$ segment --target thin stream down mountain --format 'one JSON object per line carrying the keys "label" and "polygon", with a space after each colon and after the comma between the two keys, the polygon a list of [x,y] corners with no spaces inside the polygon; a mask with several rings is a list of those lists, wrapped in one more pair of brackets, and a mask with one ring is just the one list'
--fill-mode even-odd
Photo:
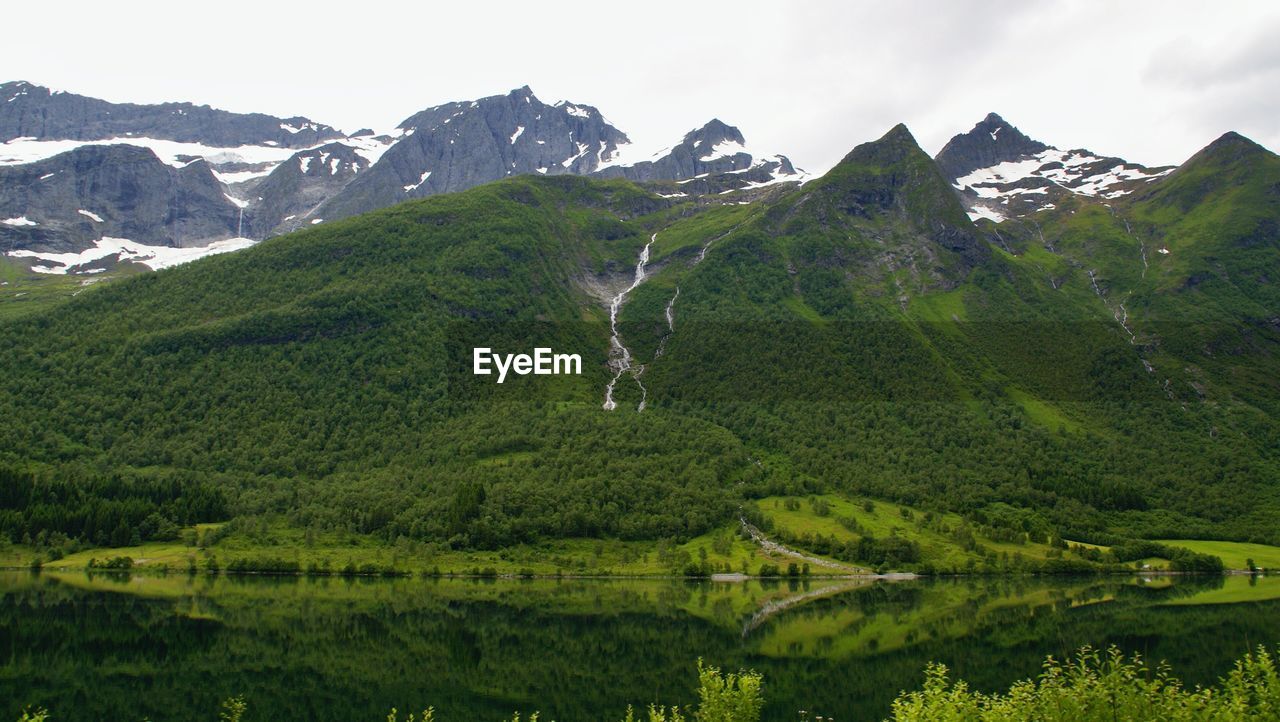
{"label": "thin stream down mountain", "polygon": [[[632,356],[626,346],[621,343],[618,331],[618,313],[627,296],[646,279],[646,266],[649,260],[651,247],[656,240],[655,232],[648,243],[642,248],[636,268],[634,279],[630,286],[613,297],[610,303],[610,325],[611,329],[609,366],[616,372],[607,385],[603,409],[613,411],[617,405],[613,397],[613,393],[616,383],[623,374],[632,370]],[[642,391],[642,398],[636,411],[643,411],[648,392],[638,378],[645,368],[641,365],[631,374]]]}

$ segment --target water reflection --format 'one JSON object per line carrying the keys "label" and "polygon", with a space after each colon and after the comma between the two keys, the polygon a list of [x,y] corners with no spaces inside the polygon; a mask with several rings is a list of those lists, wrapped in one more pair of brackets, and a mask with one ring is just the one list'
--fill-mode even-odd
{"label": "water reflection", "polygon": [[47,705],[62,720],[213,718],[221,698],[244,693],[255,719],[293,717],[322,720],[384,719],[387,709],[435,705],[445,720],[485,720],[538,709],[562,722],[621,718],[627,704],[692,702],[695,659],[730,668],[751,667],[767,674],[768,720],[794,719],[799,708],[847,719],[881,719],[898,690],[918,686],[926,662],[942,661],[984,690],[1035,674],[1044,655],[1066,656],[1080,646],[1115,644],[1170,663],[1190,684],[1213,682],[1248,645],[1280,642],[1280,578],[1218,577],[936,579],[896,583],[824,579],[730,582],[287,578],[57,574],[0,574],[0,720],[15,719],[23,704]]}

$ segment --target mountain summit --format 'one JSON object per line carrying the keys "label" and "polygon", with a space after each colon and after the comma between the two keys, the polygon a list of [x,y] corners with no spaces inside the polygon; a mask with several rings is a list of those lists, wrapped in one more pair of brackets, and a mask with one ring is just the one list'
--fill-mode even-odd
{"label": "mountain summit", "polygon": [[412,115],[398,126],[394,143],[376,164],[311,214],[311,219],[333,219],[354,215],[409,199],[445,192],[453,192],[512,175],[531,174],[589,174],[629,140],[624,133],[608,123],[595,107],[564,101],[551,106],[538,99],[527,85],[502,95],[436,106]]}
{"label": "mountain summit", "polygon": [[1111,199],[1128,194],[1145,183],[1168,173],[1172,167],[1150,168],[1115,157],[1101,156],[1084,149],[1062,150],[1030,138],[995,113],[990,113],[968,132],[953,137],[935,157],[935,161],[963,199],[971,218],[988,220],[998,223],[1010,217],[1019,217],[1054,208],[1072,194]]}
{"label": "mountain summit", "polygon": [[966,133],[953,137],[934,158],[944,174],[953,179],[966,175],[977,169],[990,167],[1006,161],[1015,161],[1027,156],[1043,152],[1048,146],[1025,135],[993,111]]}
{"label": "mountain summit", "polygon": [[740,183],[729,188],[750,184],[761,185],[782,180],[801,180],[802,176],[785,156],[760,154],[749,149],[741,130],[718,119],[713,119],[704,125],[685,134],[679,144],[654,154],[651,158],[628,165],[620,159],[616,159],[596,174],[602,177],[622,177],[639,182],[662,180],[686,181],[727,174],[736,174]]}

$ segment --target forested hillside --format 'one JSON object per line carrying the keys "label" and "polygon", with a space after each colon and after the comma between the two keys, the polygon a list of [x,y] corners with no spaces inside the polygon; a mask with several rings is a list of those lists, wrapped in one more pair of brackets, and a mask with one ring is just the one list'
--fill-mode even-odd
{"label": "forested hillside", "polygon": [[[298,525],[487,548],[560,537],[687,538],[731,521],[742,500],[778,493],[845,492],[962,514],[992,528],[1100,542],[1134,538],[1213,538],[1280,543],[1279,375],[1280,311],[1279,166],[1276,156],[1238,136],[1225,137],[1139,195],[1109,202],[1080,199],[1022,221],[974,226],[936,166],[901,125],[879,140],[858,147],[825,177],[754,202],[663,197],[625,181],[522,177],[398,206],[264,242],[252,249],[91,289],[51,309],[0,322],[0,528],[14,540],[56,533],[102,545],[175,534],[178,526],[239,516],[270,516]],[[472,347],[516,353],[543,347],[582,355],[582,375],[473,377]],[[646,274],[621,305],[618,329],[634,365],[616,382],[617,410],[601,409],[611,369],[609,300],[636,280],[636,261],[652,239]]]}

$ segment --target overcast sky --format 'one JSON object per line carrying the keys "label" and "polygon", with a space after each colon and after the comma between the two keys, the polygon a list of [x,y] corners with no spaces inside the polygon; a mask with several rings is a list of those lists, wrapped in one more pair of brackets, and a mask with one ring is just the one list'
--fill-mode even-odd
{"label": "overcast sky", "polygon": [[237,111],[306,116],[350,131],[366,126],[386,131],[417,110],[439,103],[501,93],[528,83],[544,102],[566,99],[594,105],[641,146],[663,147],[714,116],[741,128],[751,147],[790,155],[801,168],[825,170],[859,142],[876,138],[897,122],[905,122],[929,154],[994,110],[1034,138],[1063,148],[1082,147],[1148,164],[1176,164],[1227,130],[1236,130],[1274,150],[1280,147],[1280,2],[975,2],[951,0],[928,2],[609,2],[392,3],[375,0],[337,4],[232,0],[191,6],[169,2],[15,3],[5,8],[0,80],[23,80],[119,102],[191,101]]}

